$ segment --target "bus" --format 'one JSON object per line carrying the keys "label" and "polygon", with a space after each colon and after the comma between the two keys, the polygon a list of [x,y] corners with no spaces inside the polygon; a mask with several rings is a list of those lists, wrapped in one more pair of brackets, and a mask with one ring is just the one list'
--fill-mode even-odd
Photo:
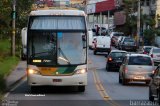
{"label": "bus", "polygon": [[27,80],[28,84],[31,88],[31,91],[36,91],[37,88],[41,86],[76,86],[78,91],[80,92],[84,92],[87,84],[87,72],[88,68],[87,61],[88,56],[87,53],[88,53],[87,48],[88,39],[87,34],[87,30],[86,15],[84,11],[78,10],[56,10],[51,9],[47,10],[38,10],[32,11],[29,15],[29,17],[27,29]]}

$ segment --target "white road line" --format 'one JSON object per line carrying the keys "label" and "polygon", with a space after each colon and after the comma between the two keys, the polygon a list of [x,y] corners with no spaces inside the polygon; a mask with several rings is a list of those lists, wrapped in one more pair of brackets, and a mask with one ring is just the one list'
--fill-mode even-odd
{"label": "white road line", "polygon": [[11,92],[15,90],[17,88],[25,81],[27,77],[24,77],[19,83],[14,86],[13,87],[11,90],[4,95],[4,98],[7,98],[10,93]]}

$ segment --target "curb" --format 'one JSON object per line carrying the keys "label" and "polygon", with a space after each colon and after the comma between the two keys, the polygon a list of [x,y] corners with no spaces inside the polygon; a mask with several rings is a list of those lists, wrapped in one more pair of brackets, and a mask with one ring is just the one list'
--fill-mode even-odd
{"label": "curb", "polygon": [[23,79],[27,76],[26,74],[24,75],[16,81],[7,87],[6,86],[6,91],[4,92],[8,92],[9,91],[16,85]]}

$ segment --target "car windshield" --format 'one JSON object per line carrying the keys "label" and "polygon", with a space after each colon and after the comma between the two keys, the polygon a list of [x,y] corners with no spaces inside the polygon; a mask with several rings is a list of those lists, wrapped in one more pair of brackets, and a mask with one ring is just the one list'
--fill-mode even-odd
{"label": "car windshield", "polygon": [[146,52],[149,52],[151,49],[151,47],[148,47],[144,48],[145,53]]}
{"label": "car windshield", "polygon": [[126,53],[127,52],[113,52],[109,55],[113,58],[121,58],[125,57]]}
{"label": "car windshield", "polygon": [[153,53],[160,53],[160,49],[158,47],[157,49],[153,49]]}
{"label": "car windshield", "polygon": [[135,41],[131,38],[126,38],[125,37],[124,42],[133,42]]}
{"label": "car windshield", "polygon": [[152,65],[152,63],[150,57],[140,56],[132,56],[129,58],[129,62],[128,65]]}

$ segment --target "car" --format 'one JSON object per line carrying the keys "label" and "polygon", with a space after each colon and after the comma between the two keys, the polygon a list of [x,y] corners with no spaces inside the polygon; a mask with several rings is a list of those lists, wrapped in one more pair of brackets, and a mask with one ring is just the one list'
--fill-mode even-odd
{"label": "car", "polygon": [[115,69],[119,70],[120,67],[122,63],[123,58],[124,58],[127,53],[126,51],[116,50],[112,50],[107,57],[106,64],[106,70],[108,71],[112,71],[110,70]]}
{"label": "car", "polygon": [[115,47],[118,48],[119,44],[124,37],[127,37],[125,36],[120,36],[116,39],[118,40],[115,40]]}
{"label": "car", "polygon": [[150,51],[153,46],[143,46],[141,50],[140,49],[140,53],[145,54],[149,54]]}
{"label": "car", "polygon": [[149,53],[149,56],[151,56],[154,62],[154,63],[159,64],[160,62],[160,48],[156,47],[152,47]]}
{"label": "car", "polygon": [[119,49],[122,50],[134,51],[135,53],[137,51],[137,47],[136,42],[134,39],[135,38],[129,37],[124,37],[124,39],[122,39],[121,43],[119,45]]}
{"label": "car", "polygon": [[93,54],[96,55],[98,51],[99,52],[107,52],[109,54],[111,50],[111,41],[110,36],[106,35],[104,36],[98,36],[94,37],[93,42],[93,47],[92,45],[93,50]]}
{"label": "car", "polygon": [[154,98],[158,98],[158,102],[160,106],[160,65],[155,69],[157,70],[154,70],[153,74],[150,74],[151,78],[151,81],[149,85],[149,99],[150,101],[154,101]]}
{"label": "car", "polygon": [[92,51],[93,47],[92,49],[93,42],[92,44],[95,34],[92,30],[89,30],[88,33],[89,38],[88,36],[89,40],[88,39],[89,44],[89,49],[91,49]]}
{"label": "car", "polygon": [[114,47],[115,43],[115,39],[116,41],[119,36],[124,36],[124,33],[122,32],[111,32],[110,36],[111,38],[111,43]]}
{"label": "car", "polygon": [[123,61],[121,67],[120,65],[119,76],[119,83],[123,83],[121,84],[125,85],[132,81],[133,83],[133,81],[138,82],[144,82],[148,85],[150,83],[151,77],[148,75],[152,73],[155,68],[154,67],[154,63],[151,57],[145,54],[142,54],[130,53],[126,55]]}

